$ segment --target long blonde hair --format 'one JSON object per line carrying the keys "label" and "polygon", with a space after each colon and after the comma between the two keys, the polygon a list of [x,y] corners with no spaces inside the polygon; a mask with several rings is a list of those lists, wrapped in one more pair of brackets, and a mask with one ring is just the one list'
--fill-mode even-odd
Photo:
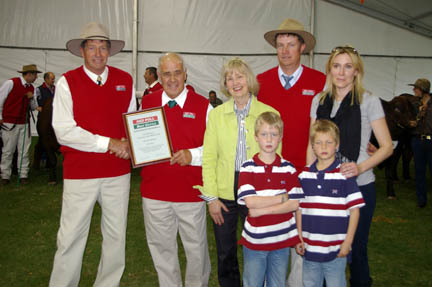
{"label": "long blonde hair", "polygon": [[332,77],[330,72],[334,62],[335,57],[341,54],[347,54],[351,58],[354,69],[357,71],[357,75],[354,78],[354,82],[351,91],[353,95],[351,105],[354,105],[354,100],[360,104],[362,103],[363,95],[366,91],[363,85],[364,67],[363,62],[359,54],[356,49],[348,45],[343,46],[339,46],[334,48],[326,64],[326,88],[321,94],[320,99],[320,103],[323,104],[325,99],[328,94],[334,99],[336,92],[336,88],[332,81]]}

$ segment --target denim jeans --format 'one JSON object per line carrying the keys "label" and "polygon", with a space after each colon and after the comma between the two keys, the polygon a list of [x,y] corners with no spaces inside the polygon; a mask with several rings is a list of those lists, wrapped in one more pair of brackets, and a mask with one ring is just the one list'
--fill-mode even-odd
{"label": "denim jeans", "polygon": [[345,287],[346,285],[345,270],[347,261],[347,257],[340,257],[328,262],[319,262],[309,261],[305,259],[303,261],[303,287],[323,287],[324,277],[326,281],[326,286],[337,287]]}
{"label": "denim jeans", "polygon": [[370,277],[370,273],[368,261],[368,240],[369,232],[376,204],[376,196],[375,181],[366,185],[360,186],[359,187],[363,197],[365,204],[360,210],[360,215],[358,224],[352,247],[352,261],[350,264],[350,287],[367,287],[372,286],[372,278]]}
{"label": "denim jeans", "polygon": [[416,191],[417,199],[419,205],[425,205],[427,201],[427,194],[426,173],[427,165],[429,165],[429,169],[432,175],[432,140],[422,140],[417,137],[413,137],[411,143],[414,156],[415,171]]}
{"label": "denim jeans", "polygon": [[266,287],[284,287],[285,285],[288,266],[289,262],[290,248],[286,248],[269,251],[261,251],[248,249],[247,247],[243,246],[244,267],[243,278],[243,287],[260,287],[264,286],[264,281],[266,281]]}

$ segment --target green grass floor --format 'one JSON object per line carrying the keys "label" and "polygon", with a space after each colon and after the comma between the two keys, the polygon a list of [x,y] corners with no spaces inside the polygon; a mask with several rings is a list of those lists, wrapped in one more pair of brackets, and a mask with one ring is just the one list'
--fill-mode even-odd
{"label": "green grass floor", "polygon": [[[47,185],[48,176],[45,170],[31,170],[31,184],[24,186],[17,185],[16,178],[7,186],[0,186],[0,286],[47,286],[52,266],[53,259],[56,248],[56,235],[59,225],[62,194],[62,183],[52,187]],[[401,182],[396,185],[397,200],[388,200],[386,197],[382,171],[377,170],[377,205],[371,231],[369,245],[369,259],[374,286],[432,286],[432,201],[426,208],[420,209],[416,206],[414,181]],[[129,208],[126,253],[126,268],[120,286],[158,286],[157,277],[146,242],[139,190],[139,170],[133,170]],[[96,205],[82,267],[80,286],[92,286],[96,275],[101,243],[100,222],[100,208]],[[216,250],[211,221],[208,216],[208,236],[212,267],[209,286],[218,286],[217,279]],[[184,274],[185,257],[179,240],[179,256]],[[239,259],[241,254],[239,249]]]}

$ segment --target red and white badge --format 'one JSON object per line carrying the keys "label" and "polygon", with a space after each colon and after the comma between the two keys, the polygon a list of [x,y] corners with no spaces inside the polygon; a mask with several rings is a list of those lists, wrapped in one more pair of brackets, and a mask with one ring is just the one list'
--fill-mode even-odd
{"label": "red and white badge", "polygon": [[191,112],[184,112],[183,114],[183,118],[188,118],[195,119],[196,115],[195,113]]}
{"label": "red and white badge", "polygon": [[302,91],[302,95],[314,96],[316,93],[316,91],[315,90],[303,89]]}

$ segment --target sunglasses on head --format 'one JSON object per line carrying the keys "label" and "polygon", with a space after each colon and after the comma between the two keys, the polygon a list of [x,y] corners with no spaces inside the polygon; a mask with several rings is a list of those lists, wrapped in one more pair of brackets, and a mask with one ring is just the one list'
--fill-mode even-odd
{"label": "sunglasses on head", "polygon": [[348,52],[346,51],[354,53],[358,55],[358,52],[354,47],[347,45],[343,46],[338,46],[332,49],[332,53],[341,52]]}

